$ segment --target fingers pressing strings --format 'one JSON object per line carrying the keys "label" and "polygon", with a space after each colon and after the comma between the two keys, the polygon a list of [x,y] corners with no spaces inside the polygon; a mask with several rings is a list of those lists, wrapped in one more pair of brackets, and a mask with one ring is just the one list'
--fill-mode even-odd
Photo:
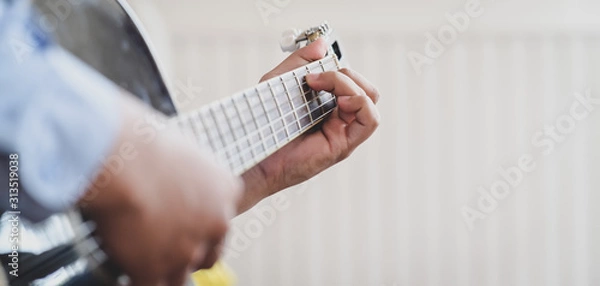
{"label": "fingers pressing strings", "polygon": [[[307,82],[313,89],[319,91],[323,90],[334,94],[338,99],[339,113],[339,117],[348,124],[347,131],[348,141],[351,146],[356,146],[364,141],[372,134],[379,124],[379,115],[375,107],[374,102],[377,98],[377,94],[372,94],[373,97],[367,95],[365,91],[359,85],[359,84],[346,75],[340,72],[326,72],[324,73],[307,75]],[[366,82],[362,80],[362,84],[368,87]]]}

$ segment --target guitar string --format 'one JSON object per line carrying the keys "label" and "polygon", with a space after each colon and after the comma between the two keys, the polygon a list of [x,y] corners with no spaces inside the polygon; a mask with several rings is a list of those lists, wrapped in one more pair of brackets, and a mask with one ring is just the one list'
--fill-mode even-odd
{"label": "guitar string", "polygon": [[[241,163],[235,166],[231,163],[236,162],[229,159],[226,159],[228,166],[234,171],[238,171],[238,169],[242,171],[247,170],[247,169],[276,151],[292,141],[301,135],[305,133],[305,131],[313,127],[325,117],[333,111],[333,109],[331,109],[322,114],[314,120],[313,124],[308,128],[294,132],[290,136],[285,139],[288,140],[279,146],[275,145],[271,146],[267,149],[260,152],[252,158],[252,161],[244,161],[242,154],[244,155],[250,151],[254,150],[254,146],[255,147],[261,143],[257,142],[248,147],[240,154],[236,154],[239,158],[234,159]],[[335,99],[333,98],[323,103],[320,107],[335,101]]]}
{"label": "guitar string", "polygon": [[[311,124],[306,126],[302,129],[293,132],[289,135],[282,139],[286,141],[281,144],[270,145],[267,150],[262,149],[258,155],[263,155],[268,154],[271,150],[273,148],[279,149],[280,148],[302,134],[307,130],[313,127],[317,123],[325,116],[332,112],[333,108],[319,115]],[[238,157],[236,158],[232,158],[227,160],[230,164],[237,160],[242,163],[242,165],[246,164],[245,160],[243,159],[245,155],[253,151],[257,147],[262,143],[260,142],[249,143],[239,154],[233,155]],[[321,108],[330,103],[335,101],[335,98],[331,98],[318,106],[317,108]],[[274,137],[285,129],[280,127],[275,133],[266,137],[272,138],[276,138]],[[222,150],[216,154],[222,154],[227,151]],[[228,151],[233,148],[230,146],[228,146]],[[308,116],[307,114],[302,117]],[[247,141],[250,142],[250,140]]]}
{"label": "guitar string", "polygon": [[[300,98],[301,98],[301,100],[303,95],[304,97],[311,91],[310,87],[307,92],[305,92],[302,90],[305,90],[301,87],[307,82],[305,80],[300,82],[303,84],[298,85],[299,80],[297,75],[296,75],[292,78],[284,80],[284,82],[289,82],[290,80],[293,82],[293,86],[294,90],[297,88],[303,91],[303,92],[299,94],[301,96],[297,96],[294,98]],[[269,118],[269,115],[278,108],[282,105],[277,103],[277,97],[273,97],[272,99],[268,97],[265,99],[273,101],[274,107],[269,109],[265,111],[265,113],[260,115],[257,119],[262,118],[263,115],[267,120],[268,122]],[[334,57],[330,57],[326,59],[327,63],[316,62],[313,64],[318,66],[316,68],[320,67],[321,69],[325,70],[325,66],[329,64],[333,64],[335,65],[336,63],[333,58]],[[293,99],[292,101],[284,102],[284,107],[287,102],[291,106],[290,110],[291,112],[301,110],[303,110],[300,108],[293,108]],[[254,105],[249,109],[248,110],[244,110],[244,113],[248,112],[249,114],[250,109],[252,109],[261,108],[261,104],[259,103],[255,105]],[[242,125],[247,125],[248,123],[252,123],[253,119],[249,119],[248,121],[244,122],[242,122]],[[257,96],[262,99],[262,95],[260,92],[256,92]],[[236,126],[236,130],[231,130],[232,132],[233,133],[238,130],[241,126]],[[243,95],[239,94],[234,96],[235,97],[239,97],[236,99],[242,99],[244,98],[239,98]],[[300,104],[300,107],[301,107],[306,104],[306,100],[303,99],[304,103]],[[268,85],[268,81],[262,83],[262,85]],[[288,112],[284,117],[290,116],[290,112]],[[278,77],[282,80],[285,75]],[[254,88],[253,91],[257,90],[259,88]],[[232,101],[235,101],[235,98],[231,98]],[[296,70],[305,70],[302,68],[298,69]],[[282,86],[285,91],[285,87],[283,84]],[[285,96],[285,94],[283,95],[279,94],[279,96]],[[311,68],[311,72],[314,69],[314,68]],[[301,75],[299,76],[305,76],[303,75],[305,74]],[[293,71],[293,73],[295,72],[297,71]]]}
{"label": "guitar string", "polygon": [[[266,113],[260,115],[259,119],[263,118],[273,124],[279,124],[280,121],[284,124],[286,128],[297,124],[299,128],[302,128],[299,118],[298,113],[305,115],[316,110],[311,110],[310,106],[313,102],[318,101],[323,94],[317,96],[309,100],[301,99],[314,92],[311,90],[308,91],[300,93],[294,96],[294,99],[299,99],[303,101],[303,103],[294,103],[294,100],[288,101],[281,104],[277,102],[278,100],[274,97],[268,105],[269,108]],[[243,122],[239,120],[240,124],[238,127],[236,123],[236,128],[231,130],[235,133],[241,129],[244,125],[246,126],[254,120],[250,119]],[[240,112],[240,117],[250,112],[244,110],[243,114]],[[286,119],[294,114],[294,119],[290,120]],[[275,111],[277,111],[277,115],[273,116]],[[257,128],[263,128],[262,126]]]}
{"label": "guitar string", "polygon": [[[269,135],[261,136],[261,140],[252,141],[250,135],[240,139],[241,140],[245,143],[241,145],[239,141],[234,143],[228,144],[226,146],[215,151],[215,156],[223,161],[232,171],[236,171],[240,169],[245,169],[255,163],[260,161],[279,148],[290,142],[297,137],[313,126],[323,117],[330,113],[330,111],[320,115],[316,120],[296,131],[286,137],[282,138],[281,142],[277,139],[279,134],[284,127],[278,129]],[[201,145],[208,146],[203,142],[211,140],[202,140],[198,137],[190,134],[193,139]],[[318,111],[321,106],[331,103],[335,98],[331,98],[315,108],[312,112]],[[238,151],[229,156],[234,149],[237,149]],[[249,160],[246,160],[247,154],[251,155]],[[304,118],[313,112],[302,117]]]}
{"label": "guitar string", "polygon": [[[235,140],[230,143],[223,141],[223,148],[216,150],[217,156],[225,159],[231,169],[236,169],[237,166],[245,168],[249,163],[252,164],[259,161],[257,157],[266,155],[274,148],[278,148],[288,143],[315,124],[315,120],[311,118],[311,122],[305,126],[301,126],[300,120],[304,120],[307,116],[312,118],[312,114],[318,110],[322,111],[317,120],[328,114],[331,110],[326,110],[322,107],[334,101],[334,97],[329,94],[320,94],[304,104],[292,109],[283,116],[274,121],[268,122],[268,125],[260,127],[249,134],[236,139],[235,131],[229,131],[230,138]],[[283,143],[279,143],[279,133],[283,130],[297,124],[301,127],[293,133],[291,137],[289,133],[282,138]],[[300,110],[305,110],[309,111],[305,115],[301,116],[299,120],[295,122],[287,122],[286,118]],[[258,132],[261,138],[260,142],[251,143],[251,138],[256,136]],[[320,100],[325,102],[312,109],[310,107],[311,104]],[[245,158],[248,153],[251,153],[253,162],[248,162]],[[273,129],[273,124],[279,124],[280,119],[282,127],[276,130]],[[272,133],[262,136],[262,135],[266,129],[272,129]],[[302,93],[305,96],[313,91],[310,89]],[[238,149],[238,152],[230,156],[232,149]],[[323,95],[329,95],[329,100],[323,99]],[[263,144],[263,149],[257,151],[257,147]],[[273,143],[266,147],[265,141]],[[264,113],[265,119],[269,120],[268,115]],[[247,146],[240,148],[242,142]],[[269,110],[274,112],[277,107],[275,107]],[[298,84],[293,88],[301,88]],[[229,115],[225,119],[230,120]],[[206,139],[210,140],[208,135]],[[256,93],[260,96],[260,92]],[[234,162],[239,164],[233,164]]]}
{"label": "guitar string", "polygon": [[[337,65],[333,56],[324,59],[320,61],[310,64],[306,67],[307,69],[311,65],[316,66],[309,69],[308,73],[316,68],[320,68],[324,70],[326,65],[333,64]],[[285,80],[284,82],[287,82],[291,80],[294,82],[294,89],[298,88],[302,91],[301,85],[298,84],[299,80],[296,72],[301,70],[304,71],[304,68],[300,68],[278,77],[283,81],[283,77],[290,74],[294,74],[294,77]],[[245,100],[245,98],[241,98],[245,92],[234,95],[234,96],[229,99],[233,102],[237,99],[238,100]],[[272,79],[259,84],[259,87],[251,89],[254,91],[261,86],[263,87],[259,88],[264,90],[265,85],[267,85],[271,81],[276,81],[276,79]],[[204,107],[195,113],[199,114],[206,111]],[[265,115],[270,114],[274,109],[269,109]],[[218,103],[222,103],[222,101],[218,101],[218,102],[211,104],[210,108],[213,105],[217,105]],[[250,121],[243,122],[243,124],[247,124],[253,120],[248,120]],[[251,107],[251,108],[255,108],[260,105],[258,104]],[[276,101],[275,96],[271,101]],[[261,95],[261,93],[257,92],[257,95]],[[250,109],[243,111],[248,112]],[[306,74],[302,74],[299,76],[303,76]],[[187,114],[191,116],[195,114]],[[306,83],[306,80],[301,83]],[[289,103],[292,105],[293,101]],[[276,107],[281,105],[279,103]],[[306,96],[306,93],[302,94]],[[279,96],[283,96],[280,93]],[[299,96],[295,98],[300,98]]]}
{"label": "guitar string", "polygon": [[[283,143],[279,147],[273,146],[266,151],[262,151],[252,157],[251,159],[247,160],[242,159],[238,160],[225,160],[224,162],[228,164],[228,168],[235,174],[240,175],[254,166],[259,162],[263,160],[288,144],[305,133],[301,132],[295,132],[290,139],[290,140]],[[317,123],[320,121],[333,111],[328,111],[317,119]]]}
{"label": "guitar string", "polygon": [[[245,126],[247,126],[254,121],[254,119],[258,120],[263,118],[267,121],[265,126],[258,127],[241,138],[236,139],[232,142],[225,142],[225,140],[221,140],[223,144],[223,148],[213,148],[215,152],[223,151],[217,149],[222,149],[227,147],[226,145],[236,144],[243,140],[245,140],[249,137],[252,137],[259,133],[264,133],[265,129],[270,129],[272,124],[279,124],[280,120],[286,128],[297,123],[297,121],[289,122],[285,119],[296,112],[306,110],[309,115],[317,110],[311,110],[310,105],[314,102],[320,100],[323,95],[323,93],[309,100],[302,100],[306,102],[294,107],[293,102],[285,102],[292,107],[288,107],[290,110],[282,116],[271,120],[269,115],[274,111],[275,111],[282,106],[276,103],[276,99],[274,98],[270,101],[274,104],[263,114],[259,116],[255,116],[252,114],[248,114],[251,118],[244,122],[239,121],[241,125],[226,131],[224,135],[234,138],[236,133]],[[203,113],[210,112],[212,106],[194,113],[188,114],[186,118],[188,122],[192,119],[197,118],[203,121],[204,118]],[[294,98],[306,98],[307,95],[313,92],[312,88],[299,94]],[[205,128],[207,124],[203,124],[204,134],[210,142],[210,140],[215,140],[218,138],[211,138],[207,132],[209,128]],[[213,121],[216,128],[222,129],[217,125],[223,125],[223,123],[218,122],[216,116],[212,116]],[[242,114],[247,114],[250,109],[258,107],[262,104],[256,104],[246,110],[242,113],[240,113],[240,118]],[[294,89],[297,88],[303,90],[302,86],[307,82],[304,80],[302,85],[295,84]],[[224,119],[231,121],[226,114]],[[261,97],[261,93],[257,92],[256,95]],[[221,103],[224,107],[226,105],[219,102],[221,106]],[[225,113],[223,109],[220,113]],[[303,119],[306,115],[306,114],[301,117]],[[220,133],[225,130],[219,130]],[[235,100],[234,98],[230,98],[231,100]],[[182,118],[182,122],[185,123],[185,122]],[[219,136],[222,138],[226,136]],[[294,81],[294,78],[290,79]],[[237,105],[234,102],[233,105]],[[281,129],[276,130],[280,131]]]}
{"label": "guitar string", "polygon": [[[324,112],[323,106],[334,101],[334,97],[329,94],[320,94],[310,100],[306,100],[306,95],[313,93],[312,88],[305,91],[303,87],[306,83],[305,79],[301,81],[293,70],[294,77],[284,80],[284,76],[278,76],[286,93],[283,95],[273,93],[273,89],[270,85],[269,89],[273,94],[272,98],[267,97],[275,106],[259,116],[259,118],[264,117],[268,121],[266,126],[258,127],[253,131],[238,138],[236,135],[240,128],[242,129],[250,123],[258,119],[250,112],[250,118],[247,122],[242,122],[242,112],[238,112],[238,118],[241,125],[236,127],[235,129],[231,127],[231,118],[225,111],[226,105],[223,100],[218,102],[225,119],[230,127],[225,133],[230,138],[235,139],[230,143],[226,142],[223,132],[219,126],[224,124],[218,122],[217,118],[213,113],[211,106],[206,109],[199,110],[198,113],[188,114],[187,118],[190,123],[189,127],[193,128],[194,138],[197,141],[205,141],[200,139],[195,127],[191,120],[195,117],[202,120],[202,113],[210,112],[216,128],[218,128],[223,148],[213,148],[217,155],[225,155],[226,159],[231,167],[235,168],[235,166],[231,166],[234,161],[239,161],[243,166],[247,164],[244,159],[247,153],[251,152],[255,157],[266,154],[268,150],[263,149],[258,155],[254,151],[258,145],[262,144],[265,139],[275,141],[274,145],[269,144],[266,149],[271,149],[274,147],[279,147],[278,136],[281,131],[293,125],[298,125],[298,130],[294,132],[290,136],[289,132],[282,140],[288,140],[282,144],[292,141],[291,137],[296,136],[312,126],[314,126],[315,122],[331,111]],[[302,92],[295,96],[295,99],[303,97],[304,103],[294,107],[293,100],[284,101],[284,105],[291,109],[285,115],[281,115],[277,118],[273,120],[270,119],[271,112],[276,111],[281,108],[281,104],[279,104],[277,98],[284,96],[291,98],[291,94],[289,93],[289,89],[295,90],[299,88]],[[272,133],[265,136],[267,138],[262,138],[261,142],[255,142],[243,150],[240,147],[240,143],[252,142],[250,139],[258,134],[263,134],[266,129],[272,129]],[[325,66],[331,63],[332,58],[328,58],[329,62],[323,64],[323,61],[315,62],[313,69],[306,65],[307,74],[319,67],[325,71]],[[308,125],[302,126],[301,121],[308,116],[312,118],[312,113],[320,109],[322,113],[317,120],[311,119]],[[309,106],[316,101],[322,100],[323,95],[329,95],[330,99],[313,109]],[[244,94],[240,94],[230,98],[231,106],[237,108],[238,106],[235,101],[237,96],[238,103]],[[210,142],[218,138],[211,138],[207,132],[207,128],[203,128],[205,132],[203,134],[210,145],[215,145]],[[237,158],[228,156],[231,149],[239,149]],[[296,115],[297,120],[291,120],[294,122],[289,122],[285,119],[292,114]],[[305,111],[306,109],[307,113],[298,118],[297,111]],[[274,131],[273,124],[282,124],[282,127]],[[290,81],[294,82],[290,89],[284,84]],[[261,101],[262,95],[256,87],[256,94]],[[243,115],[249,111],[262,103],[251,107],[247,110],[244,110]],[[262,85],[268,85],[271,81],[267,81]],[[305,76],[304,73],[299,76]],[[297,69],[298,71],[304,69]]]}
{"label": "guitar string", "polygon": [[[235,129],[228,130],[226,136],[238,137],[234,135],[249,125],[256,126],[252,131],[248,132],[241,138],[239,138],[232,142],[224,142],[220,145],[227,145],[236,143],[245,137],[250,137],[260,132],[264,133],[265,129],[269,129],[271,124],[279,124],[281,122],[287,126],[295,125],[296,122],[289,122],[284,119],[291,115],[295,111],[305,111],[308,113],[313,112],[316,110],[311,110],[310,105],[319,99],[316,97],[301,104],[300,104],[293,108],[287,107],[291,109],[281,116],[273,119],[269,115],[278,108],[269,105],[270,109],[268,109],[266,113],[256,116],[250,113],[251,108],[248,108],[241,112],[239,117],[242,117],[242,114],[250,118],[242,123],[241,119],[236,121],[241,123],[236,125]],[[190,114],[180,120],[180,124],[187,124],[194,129],[193,124],[197,124],[197,118],[201,121],[206,121],[204,117],[209,117],[206,113],[211,111],[209,110],[202,110],[201,112]],[[204,128],[202,133],[210,140],[215,140],[218,138],[208,135],[208,124],[200,122]],[[259,126],[252,121],[263,121],[259,119],[267,121],[264,126]],[[213,123],[209,125],[224,125],[213,118]],[[310,89],[309,91],[299,94],[301,96],[305,96],[312,92]],[[262,104],[258,104],[251,107],[254,108]],[[212,148],[216,151],[222,148],[216,148]],[[227,121],[230,118],[226,118]]]}
{"label": "guitar string", "polygon": [[[298,122],[300,122],[308,116],[315,112],[317,112],[325,105],[320,104],[312,109],[310,105],[316,102],[335,98],[328,93],[324,93],[319,95],[311,100],[307,100],[307,103],[301,105],[289,111],[279,118],[267,122],[267,124],[259,127],[247,134],[229,143],[225,142],[220,150],[215,150],[218,154],[226,152],[233,148],[240,143],[244,141],[249,141],[249,139],[259,134],[264,134],[268,129],[272,129],[271,133],[266,134],[266,140],[271,139],[277,135],[281,131],[290,126],[296,125],[296,122],[287,122],[285,118],[301,110],[305,110],[308,112],[301,116]],[[313,120],[305,126],[302,126],[301,131],[315,122]],[[282,128],[271,128],[278,124],[282,124]],[[303,94],[306,95],[312,92],[311,89]],[[321,98],[325,95],[329,95],[328,98]],[[266,115],[265,120],[270,120]],[[274,107],[271,111],[275,111]]]}
{"label": "guitar string", "polygon": [[[214,150],[217,156],[225,155],[229,152],[241,145],[242,142],[250,142],[248,146],[241,148],[243,149],[238,155],[238,157],[243,158],[248,152],[252,152],[254,150],[265,141],[273,140],[274,144],[268,144],[269,146],[262,147],[261,153],[255,155],[259,155],[264,154],[269,148],[278,147],[277,141],[275,139],[280,132],[286,127],[284,126],[269,134],[265,134],[260,142],[251,143],[251,138],[255,137],[259,134],[264,134],[265,130],[269,129],[269,126],[262,126],[248,134],[230,143],[227,143],[221,148]],[[296,109],[297,110],[304,108],[307,108],[308,112],[300,117],[300,121],[301,121],[316,112],[320,112],[322,107],[334,101],[336,97],[330,96],[330,97],[314,108],[310,108],[310,104],[319,100],[316,97]],[[294,136],[305,131],[315,125],[315,122],[317,122],[323,114],[318,114],[319,118],[315,120],[314,119],[309,123],[293,133]],[[294,111],[289,111],[286,116],[289,116]],[[296,125],[293,123],[287,123],[287,126]],[[325,95],[331,95],[329,94],[322,94],[318,97]],[[201,141],[196,136],[196,140]],[[287,140],[289,138],[283,138],[283,140]],[[330,112],[333,108],[326,111]],[[205,137],[210,140],[208,136]]]}

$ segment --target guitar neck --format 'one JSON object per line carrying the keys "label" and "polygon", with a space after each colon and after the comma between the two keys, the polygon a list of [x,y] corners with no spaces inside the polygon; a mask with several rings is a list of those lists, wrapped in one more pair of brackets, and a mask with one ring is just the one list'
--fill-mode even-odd
{"label": "guitar neck", "polygon": [[179,126],[188,137],[204,148],[212,150],[216,157],[235,174],[241,174],[320,122],[336,107],[336,101],[334,96],[326,92],[316,92],[309,88],[305,79],[306,74],[338,70],[340,66],[336,56],[332,54],[319,61],[314,62],[290,72],[261,83],[254,87],[214,103],[195,111],[186,113],[175,118]]}

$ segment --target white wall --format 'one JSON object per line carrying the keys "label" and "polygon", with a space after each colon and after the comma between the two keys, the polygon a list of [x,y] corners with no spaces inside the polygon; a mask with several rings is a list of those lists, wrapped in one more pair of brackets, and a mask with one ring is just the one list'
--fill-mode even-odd
{"label": "white wall", "polygon": [[[277,50],[278,32],[289,26],[309,27],[327,18],[342,35],[353,66],[379,86],[383,96],[379,107],[384,120],[376,135],[347,161],[303,185],[282,193],[283,210],[268,211],[282,206],[268,199],[249,213],[235,220],[227,260],[239,277],[239,285],[594,285],[600,281],[600,211],[600,150],[600,105],[585,118],[577,121],[573,131],[546,157],[530,141],[537,132],[568,115],[576,93],[590,88],[593,95],[600,98],[599,74],[600,68],[600,22],[598,1],[498,1],[484,4],[487,10],[421,75],[417,75],[407,60],[408,51],[423,51],[425,30],[433,32],[446,22],[444,14],[459,11],[466,1],[292,1],[265,26],[252,1],[231,0],[227,1],[132,1],[151,33],[175,87],[190,84],[198,87],[193,108],[256,83],[260,76],[285,56]],[[537,168],[514,189],[470,232],[461,214],[461,207],[477,205],[479,185],[488,189],[502,178],[498,169],[514,166],[523,154],[533,154]]]}

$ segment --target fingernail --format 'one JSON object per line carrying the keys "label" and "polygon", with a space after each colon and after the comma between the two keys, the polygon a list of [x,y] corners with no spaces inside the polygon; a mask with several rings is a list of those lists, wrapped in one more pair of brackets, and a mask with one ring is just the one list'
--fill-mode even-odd
{"label": "fingernail", "polygon": [[311,74],[307,74],[306,76],[306,80],[309,81],[315,81],[319,79],[320,75],[320,73],[313,73]]}

